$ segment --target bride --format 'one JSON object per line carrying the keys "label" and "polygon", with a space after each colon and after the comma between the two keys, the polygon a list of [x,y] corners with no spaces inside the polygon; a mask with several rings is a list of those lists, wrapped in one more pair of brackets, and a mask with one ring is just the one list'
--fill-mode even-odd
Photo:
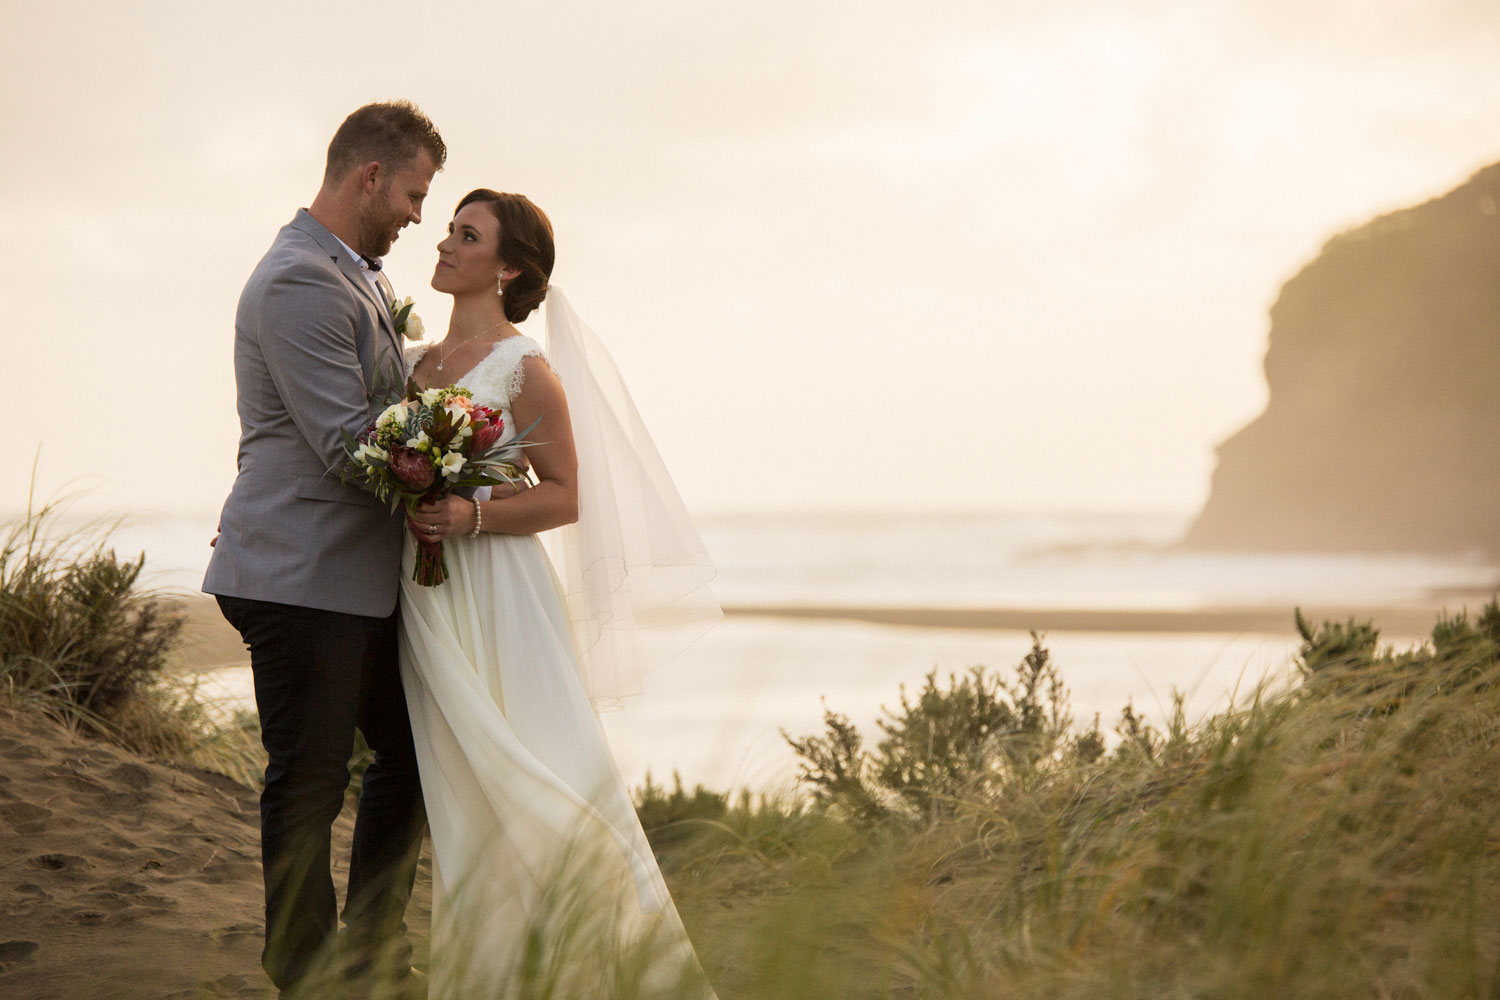
{"label": "bride", "polygon": [[[406,547],[401,595],[401,663],[433,844],[434,890],[431,975],[434,997],[506,997],[550,986],[550,995],[712,998],[591,707],[635,692],[641,667],[633,625],[703,621],[718,610],[705,586],[713,571],[608,356],[548,282],[555,254],[549,219],[524,196],[479,189],[462,198],[441,244],[431,287],[454,297],[447,338],[407,350],[407,370],[420,387],[464,386],[478,402],[502,412],[508,437],[530,426],[523,452],[536,480],[529,488],[423,502],[408,521],[413,536],[442,544],[450,579],[433,588],[411,582],[415,546]],[[546,300],[548,350],[515,328]],[[558,572],[537,535],[561,527]]]}

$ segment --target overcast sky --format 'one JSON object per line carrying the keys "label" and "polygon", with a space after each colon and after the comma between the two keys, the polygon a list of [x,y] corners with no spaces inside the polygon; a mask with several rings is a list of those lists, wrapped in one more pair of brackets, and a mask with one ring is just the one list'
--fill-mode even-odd
{"label": "overcast sky", "polygon": [[1173,0],[919,3],[697,2],[399,4],[4,2],[7,236],[0,248],[8,381],[25,399],[6,423],[2,509],[19,505],[38,442],[44,495],[70,482],[128,510],[215,510],[232,482],[236,433],[230,348],[238,289],[279,228],[315,194],[328,138],[346,113],[365,101],[406,96],[433,116],[451,149],[421,225],[405,231],[386,264],[400,294],[413,294],[431,336],[446,328],[447,301],[425,285],[451,206],[476,185],[525,192],[551,214],[559,240],[556,280],[612,349],[694,510],[831,509],[1193,508],[1205,497],[1215,444],[1262,409],[1266,311],[1280,286],[1337,231],[1445,191],[1500,156],[1500,4],[1487,0]]}

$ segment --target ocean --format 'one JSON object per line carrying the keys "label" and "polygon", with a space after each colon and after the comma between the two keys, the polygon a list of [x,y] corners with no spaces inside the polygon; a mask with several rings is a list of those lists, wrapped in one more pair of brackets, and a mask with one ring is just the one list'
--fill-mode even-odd
{"label": "ocean", "polygon": [[[1262,682],[1285,683],[1298,643],[1291,630],[1292,607],[1352,609],[1399,623],[1383,637],[1397,646],[1419,641],[1437,608],[1476,607],[1496,585],[1498,567],[1478,557],[1188,553],[1170,548],[1188,522],[1180,513],[1048,513],[941,516],[745,514],[702,517],[699,526],[720,570],[714,590],[731,614],[689,650],[650,677],[646,695],[602,716],[622,773],[633,786],[649,772],[659,783],[677,772],[689,786],[777,788],[795,775],[795,759],[782,736],[820,731],[825,708],[848,716],[875,743],[877,717],[933,670],[944,676],[979,664],[1007,673],[1030,648],[1030,618],[1066,622],[1043,637],[1067,685],[1076,722],[1087,725],[1097,712],[1107,733],[1128,700],[1157,726],[1163,723],[1174,689],[1185,694],[1189,719],[1225,706]],[[149,583],[162,589],[196,591],[208,557],[214,517],[137,516],[116,529],[111,543],[121,552],[146,551]],[[941,628],[921,623],[941,611],[1018,610],[1011,627],[964,627],[965,615],[947,616]],[[230,664],[211,677],[228,698],[249,700],[248,668]]]}

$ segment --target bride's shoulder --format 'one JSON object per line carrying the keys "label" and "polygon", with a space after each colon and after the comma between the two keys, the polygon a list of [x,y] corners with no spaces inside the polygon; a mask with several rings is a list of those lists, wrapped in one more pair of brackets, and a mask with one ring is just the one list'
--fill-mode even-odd
{"label": "bride's shoulder", "polygon": [[497,354],[503,355],[500,367],[503,378],[506,399],[512,399],[520,393],[528,375],[540,371],[550,371],[550,364],[542,347],[536,341],[524,335],[517,335],[501,341],[497,346]]}
{"label": "bride's shoulder", "polygon": [[520,334],[500,339],[484,359],[466,376],[465,383],[476,399],[489,404],[507,405],[520,391],[526,379],[528,367],[534,364],[545,364],[545,353],[539,344],[530,338]]}
{"label": "bride's shoulder", "polygon": [[503,354],[517,362],[526,357],[545,357],[545,353],[541,345],[527,335],[519,334],[504,338],[497,342],[495,350],[497,354]]}

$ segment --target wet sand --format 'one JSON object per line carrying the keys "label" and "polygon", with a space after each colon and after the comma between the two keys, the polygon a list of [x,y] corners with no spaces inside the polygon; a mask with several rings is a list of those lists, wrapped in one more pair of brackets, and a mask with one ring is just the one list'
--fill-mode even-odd
{"label": "wet sand", "polygon": [[[1102,610],[1039,608],[931,608],[864,606],[742,605],[724,608],[726,615],[791,619],[853,620],[874,624],[948,629],[1049,632],[1202,633],[1289,635],[1296,633],[1292,607],[1216,607],[1181,610]],[[1325,620],[1372,619],[1385,634],[1426,635],[1445,607],[1450,611],[1467,607],[1474,613],[1489,596],[1469,593],[1441,603],[1432,602],[1394,607],[1306,606],[1301,611],[1313,623]]]}

